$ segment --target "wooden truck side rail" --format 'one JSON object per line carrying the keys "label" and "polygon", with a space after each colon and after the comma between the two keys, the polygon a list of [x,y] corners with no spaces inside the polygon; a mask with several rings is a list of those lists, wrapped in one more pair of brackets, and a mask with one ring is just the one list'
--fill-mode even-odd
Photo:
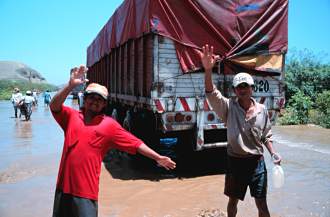
{"label": "wooden truck side rail", "polygon": [[[106,55],[98,62],[88,69],[88,79],[92,82],[97,82],[108,87],[110,94],[110,109],[109,113],[128,129],[137,128],[133,125],[142,125],[153,132],[160,131],[164,133],[175,132],[179,134],[187,130],[191,131],[191,137],[196,137],[194,145],[195,150],[199,150],[226,145],[225,125],[215,114],[211,109],[205,96],[204,83],[204,72],[183,73],[176,55],[174,43],[171,39],[153,34],[149,34],[135,40],[131,40],[115,49],[112,49],[110,54]],[[254,98],[268,108],[271,119],[274,123],[280,109],[284,104],[284,94],[281,81],[282,76],[254,76],[255,84]],[[235,96],[231,84],[234,75],[226,75],[220,72],[213,75],[213,81],[221,92],[228,97]],[[134,116],[146,114],[150,117],[147,121],[140,117],[140,124],[133,123]]]}

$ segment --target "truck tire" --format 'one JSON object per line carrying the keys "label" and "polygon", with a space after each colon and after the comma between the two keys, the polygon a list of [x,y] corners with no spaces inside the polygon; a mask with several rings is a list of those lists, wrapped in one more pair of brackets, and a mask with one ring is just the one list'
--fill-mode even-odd
{"label": "truck tire", "polygon": [[114,108],[111,114],[111,117],[118,122],[119,122],[119,117],[117,109]]}
{"label": "truck tire", "polygon": [[130,132],[132,132],[132,120],[131,115],[129,110],[127,110],[126,113],[126,115],[123,121],[123,128]]}

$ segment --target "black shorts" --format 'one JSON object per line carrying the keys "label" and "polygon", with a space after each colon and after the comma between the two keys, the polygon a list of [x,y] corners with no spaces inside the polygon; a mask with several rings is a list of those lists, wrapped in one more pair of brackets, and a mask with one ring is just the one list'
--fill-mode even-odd
{"label": "black shorts", "polygon": [[251,196],[257,198],[266,198],[267,190],[267,172],[266,167],[263,156],[255,156],[248,158],[237,158],[228,156],[228,170],[226,174],[225,183],[225,189],[224,191],[225,195],[242,200],[244,200],[245,194],[249,185]]}
{"label": "black shorts", "polygon": [[56,190],[55,195],[53,213],[53,217],[97,217],[98,212],[98,208],[97,201],[85,198],[77,197],[70,194],[63,193],[61,190]]}

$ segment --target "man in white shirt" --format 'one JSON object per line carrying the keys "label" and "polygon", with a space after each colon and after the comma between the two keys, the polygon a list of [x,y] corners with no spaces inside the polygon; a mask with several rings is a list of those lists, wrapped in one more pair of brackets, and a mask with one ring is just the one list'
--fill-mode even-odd
{"label": "man in white shirt", "polygon": [[[32,106],[35,101],[34,97],[32,96],[32,92],[28,90],[27,92],[26,90],[26,96],[23,96],[19,104],[20,104],[21,108],[25,108],[22,110],[21,111],[21,115],[23,112],[26,117],[26,120],[30,120],[30,117],[32,113]],[[24,110],[24,113],[23,111]]]}
{"label": "man in white shirt", "polygon": [[252,76],[244,72],[236,74],[233,79],[233,86],[236,97],[230,99],[222,95],[213,83],[212,78],[212,69],[218,57],[214,55],[212,46],[204,45],[201,59],[205,72],[205,92],[210,104],[219,117],[224,121],[227,127],[227,136],[228,140],[227,153],[227,168],[224,193],[229,197],[227,208],[228,217],[235,217],[237,213],[237,207],[239,200],[243,201],[248,187],[249,187],[251,196],[254,197],[258,212],[258,217],[270,217],[266,199],[267,193],[267,171],[263,155],[265,146],[274,160],[274,164],[280,164],[282,158],[275,151],[272,140],[271,124],[269,120],[267,108],[263,105],[256,102],[252,96],[254,83]]}
{"label": "man in white shirt", "polygon": [[38,104],[38,95],[37,90],[33,90],[32,95],[34,98],[34,103],[33,103],[36,107]]}
{"label": "man in white shirt", "polygon": [[17,110],[19,106],[19,102],[20,102],[22,98],[22,94],[20,92],[19,88],[14,88],[14,91],[11,97],[11,101],[13,105],[15,114],[15,118],[17,118]]}

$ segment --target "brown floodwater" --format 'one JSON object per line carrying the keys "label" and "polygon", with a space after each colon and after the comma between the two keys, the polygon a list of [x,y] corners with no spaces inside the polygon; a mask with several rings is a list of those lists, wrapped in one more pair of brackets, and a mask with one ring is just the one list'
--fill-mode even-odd
{"label": "brown floodwater", "polygon": [[[143,169],[125,156],[113,159],[107,159],[102,167],[100,182],[99,207],[99,216],[104,217],[194,217],[206,210],[211,211],[226,211],[227,198],[223,195],[224,177],[221,158],[222,154],[215,151],[212,153],[200,153],[202,157],[186,158],[187,162],[181,163],[183,173],[159,173],[156,167],[149,169]],[[9,101],[0,101],[0,193],[0,217],[36,217],[51,216],[56,179],[62,149],[63,133],[54,121],[48,108],[44,107],[40,99],[41,104],[33,110],[32,121],[27,122],[13,117],[13,110]],[[307,216],[315,216],[326,217],[330,216],[330,130],[323,129],[315,126],[275,126],[273,130],[275,140],[274,145],[283,158],[283,167],[285,174],[285,182],[283,187],[279,189],[274,188],[270,177],[272,166],[268,154],[265,155],[269,175],[268,202],[272,216],[298,217]],[[257,216],[256,208],[253,200],[247,192],[245,201],[239,203],[238,217]],[[76,108],[76,102],[69,99],[65,103]]]}

